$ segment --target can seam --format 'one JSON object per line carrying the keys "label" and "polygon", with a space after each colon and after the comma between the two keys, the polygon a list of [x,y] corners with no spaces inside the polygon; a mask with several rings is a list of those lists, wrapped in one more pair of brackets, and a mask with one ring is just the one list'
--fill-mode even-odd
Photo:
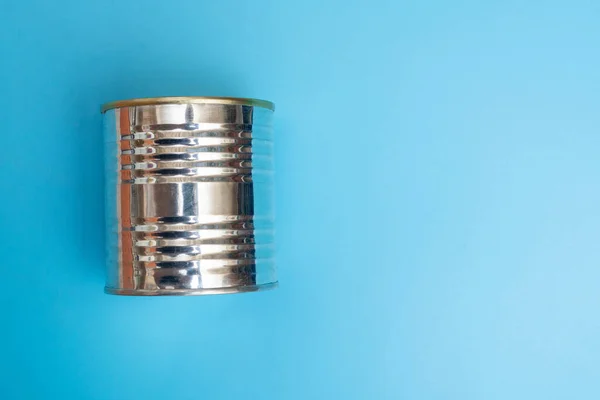
{"label": "can seam", "polygon": [[115,288],[106,286],[104,290],[106,294],[126,296],[187,296],[210,295],[230,294],[263,291],[274,289],[278,287],[279,281],[272,282],[254,285],[211,288],[195,289],[158,289],[154,290],[142,289],[131,289]]}
{"label": "can seam", "polygon": [[103,113],[111,109],[136,106],[170,104],[213,104],[236,105],[243,105],[260,107],[275,111],[275,103],[265,100],[250,98],[195,96],[182,96],[180,97],[164,97],[138,98],[108,102],[102,105],[101,112]]}

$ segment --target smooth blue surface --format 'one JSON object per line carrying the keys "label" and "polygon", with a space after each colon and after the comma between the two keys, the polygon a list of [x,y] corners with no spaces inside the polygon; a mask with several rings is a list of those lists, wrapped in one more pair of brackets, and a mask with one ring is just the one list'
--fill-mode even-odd
{"label": "smooth blue surface", "polygon": [[[10,0],[0,3],[0,185],[0,270],[1,274],[0,399],[458,399],[600,399],[600,52],[600,4],[596,1],[297,1],[54,1]],[[219,95],[260,97],[276,101],[279,290],[264,293],[197,298],[125,298],[103,295],[103,190],[100,104],[111,99],[161,95]]]}

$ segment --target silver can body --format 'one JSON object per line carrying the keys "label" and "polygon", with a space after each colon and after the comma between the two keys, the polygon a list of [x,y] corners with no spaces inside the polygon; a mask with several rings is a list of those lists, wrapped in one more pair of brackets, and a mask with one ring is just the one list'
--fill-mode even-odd
{"label": "silver can body", "polygon": [[126,295],[194,295],[243,292],[272,288],[277,284],[274,256],[273,207],[273,103],[248,99],[212,98],[157,98],[126,101],[106,105],[104,111],[104,130],[106,175],[107,293]]}

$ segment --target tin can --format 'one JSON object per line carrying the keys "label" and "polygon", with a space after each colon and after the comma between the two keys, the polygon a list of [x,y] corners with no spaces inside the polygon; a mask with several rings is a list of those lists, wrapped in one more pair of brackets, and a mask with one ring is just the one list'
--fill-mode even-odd
{"label": "tin can", "polygon": [[119,101],[103,105],[106,181],[107,283],[105,289],[106,293],[122,295],[197,295],[245,292],[274,288],[277,284],[274,256],[273,209],[273,140],[272,121],[274,106],[271,102],[253,99],[205,97],[162,97]]}

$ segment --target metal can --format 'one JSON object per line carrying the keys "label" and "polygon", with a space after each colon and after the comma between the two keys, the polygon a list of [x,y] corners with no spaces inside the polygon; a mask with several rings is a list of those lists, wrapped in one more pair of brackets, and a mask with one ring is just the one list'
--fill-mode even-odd
{"label": "metal can", "polygon": [[105,289],[106,293],[122,295],[196,295],[246,292],[274,288],[277,284],[274,256],[273,209],[273,139],[272,122],[274,104],[265,100],[213,97],[162,97],[125,100],[103,105],[106,181],[107,283]]}

